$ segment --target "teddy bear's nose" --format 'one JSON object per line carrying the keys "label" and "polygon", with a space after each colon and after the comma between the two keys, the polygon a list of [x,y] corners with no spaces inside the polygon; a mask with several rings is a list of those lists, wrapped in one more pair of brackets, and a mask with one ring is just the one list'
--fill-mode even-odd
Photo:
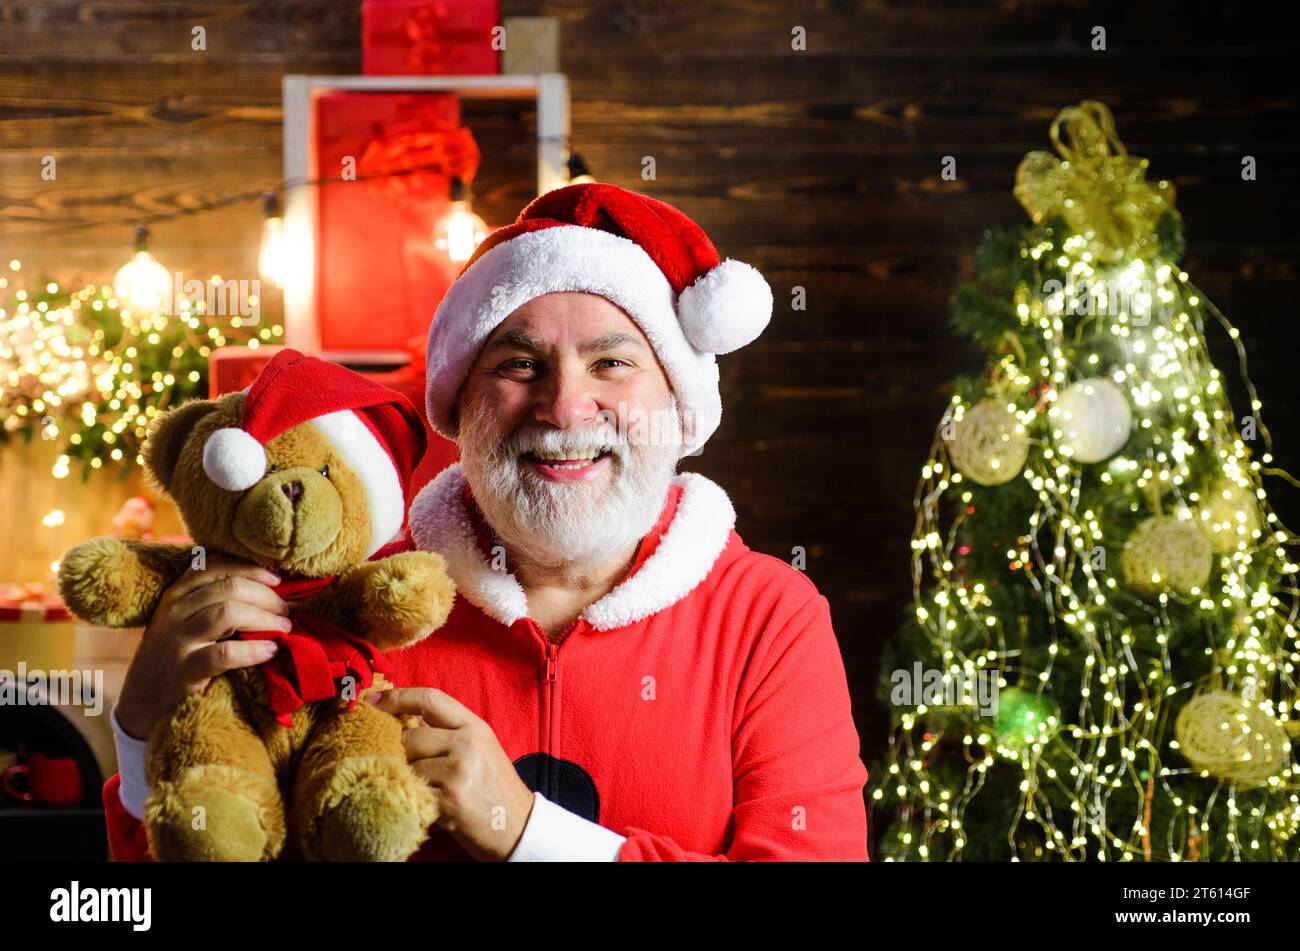
{"label": "teddy bear's nose", "polygon": [[296,504],[303,491],[302,484],[297,481],[292,482],[286,482],[281,484],[281,488],[292,504]]}

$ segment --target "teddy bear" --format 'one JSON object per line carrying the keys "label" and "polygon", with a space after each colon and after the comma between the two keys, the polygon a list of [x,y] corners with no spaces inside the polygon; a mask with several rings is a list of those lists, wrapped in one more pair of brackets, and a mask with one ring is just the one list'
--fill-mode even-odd
{"label": "teddy bear", "polygon": [[143,452],[146,483],[176,503],[194,545],[183,546],[126,538],[95,538],[70,549],[59,562],[59,588],[70,611],[88,623],[111,627],[146,626],[168,588],[187,571],[202,569],[207,553],[222,551],[278,573],[277,593],[288,602],[293,631],[237,632],[242,639],[275,639],[280,648],[266,664],[226,672],[183,700],[155,726],[148,739],[145,768],[150,787],[144,821],[152,857],[166,861],[268,861],[295,845],[308,861],[402,861],[419,849],[438,814],[436,795],[409,765],[401,738],[405,722],[363,701],[368,693],[391,687],[384,652],[415,643],[445,624],[455,593],[441,555],[388,542],[401,531],[416,465],[426,446],[423,424],[407,398],[343,367],[285,347],[266,365],[250,387],[206,400],[192,400],[151,419]]}

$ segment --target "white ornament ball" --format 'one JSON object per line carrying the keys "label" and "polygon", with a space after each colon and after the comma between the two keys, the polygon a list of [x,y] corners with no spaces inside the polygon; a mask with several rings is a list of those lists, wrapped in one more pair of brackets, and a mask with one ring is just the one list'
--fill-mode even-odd
{"label": "white ornament ball", "polygon": [[1070,458],[1081,463],[1095,463],[1105,460],[1119,451],[1128,439],[1132,424],[1132,413],[1126,396],[1113,382],[1102,378],[1092,378],[1075,382],[1062,391],[1056,401],[1055,427],[1060,431],[1060,443],[1063,449],[1068,449]]}
{"label": "white ornament ball", "polygon": [[980,485],[991,486],[1003,484],[1014,478],[1022,469],[1027,457],[1029,446],[1028,438],[1016,430],[1018,422],[1015,416],[1006,406],[986,398],[968,409],[953,430],[951,453],[953,465],[967,478]]}
{"label": "white ornament ball", "polygon": [[1121,556],[1121,572],[1126,585],[1146,596],[1155,596],[1163,591],[1172,590],[1183,595],[1190,594],[1193,588],[1203,590],[1210,577],[1213,559],[1210,541],[1192,521],[1169,516],[1153,516],[1140,523],[1126,543]]}

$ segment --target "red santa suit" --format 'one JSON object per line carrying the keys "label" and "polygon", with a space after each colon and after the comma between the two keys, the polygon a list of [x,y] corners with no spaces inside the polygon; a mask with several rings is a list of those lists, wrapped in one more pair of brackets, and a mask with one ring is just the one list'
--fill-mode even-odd
{"label": "red santa suit", "polygon": [[[843,666],[826,602],[806,576],[781,560],[749,550],[734,530],[734,510],[724,490],[703,476],[683,473],[675,479],[660,520],[641,543],[629,575],[553,641],[528,617],[524,591],[500,559],[457,465],[423,489],[411,509],[409,534],[416,545],[443,553],[459,593],[446,627],[414,646],[388,654],[397,685],[437,687],[487,721],[534,796],[534,806],[511,861],[576,859],[635,861],[780,860],[868,860],[863,766]],[[148,858],[142,823],[123,805],[120,776],[113,776],[103,790],[112,852],[118,860]],[[416,860],[469,859],[449,835],[435,830]],[[142,814],[143,775],[132,777],[135,815]],[[118,734],[124,761],[142,757],[128,746]]]}

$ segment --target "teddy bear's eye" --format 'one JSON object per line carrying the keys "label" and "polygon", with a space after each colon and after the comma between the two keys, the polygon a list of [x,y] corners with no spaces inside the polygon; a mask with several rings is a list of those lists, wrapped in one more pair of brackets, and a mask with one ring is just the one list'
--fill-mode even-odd
{"label": "teddy bear's eye", "polygon": [[329,477],[329,465],[325,465],[319,470],[321,474],[328,479]]}

